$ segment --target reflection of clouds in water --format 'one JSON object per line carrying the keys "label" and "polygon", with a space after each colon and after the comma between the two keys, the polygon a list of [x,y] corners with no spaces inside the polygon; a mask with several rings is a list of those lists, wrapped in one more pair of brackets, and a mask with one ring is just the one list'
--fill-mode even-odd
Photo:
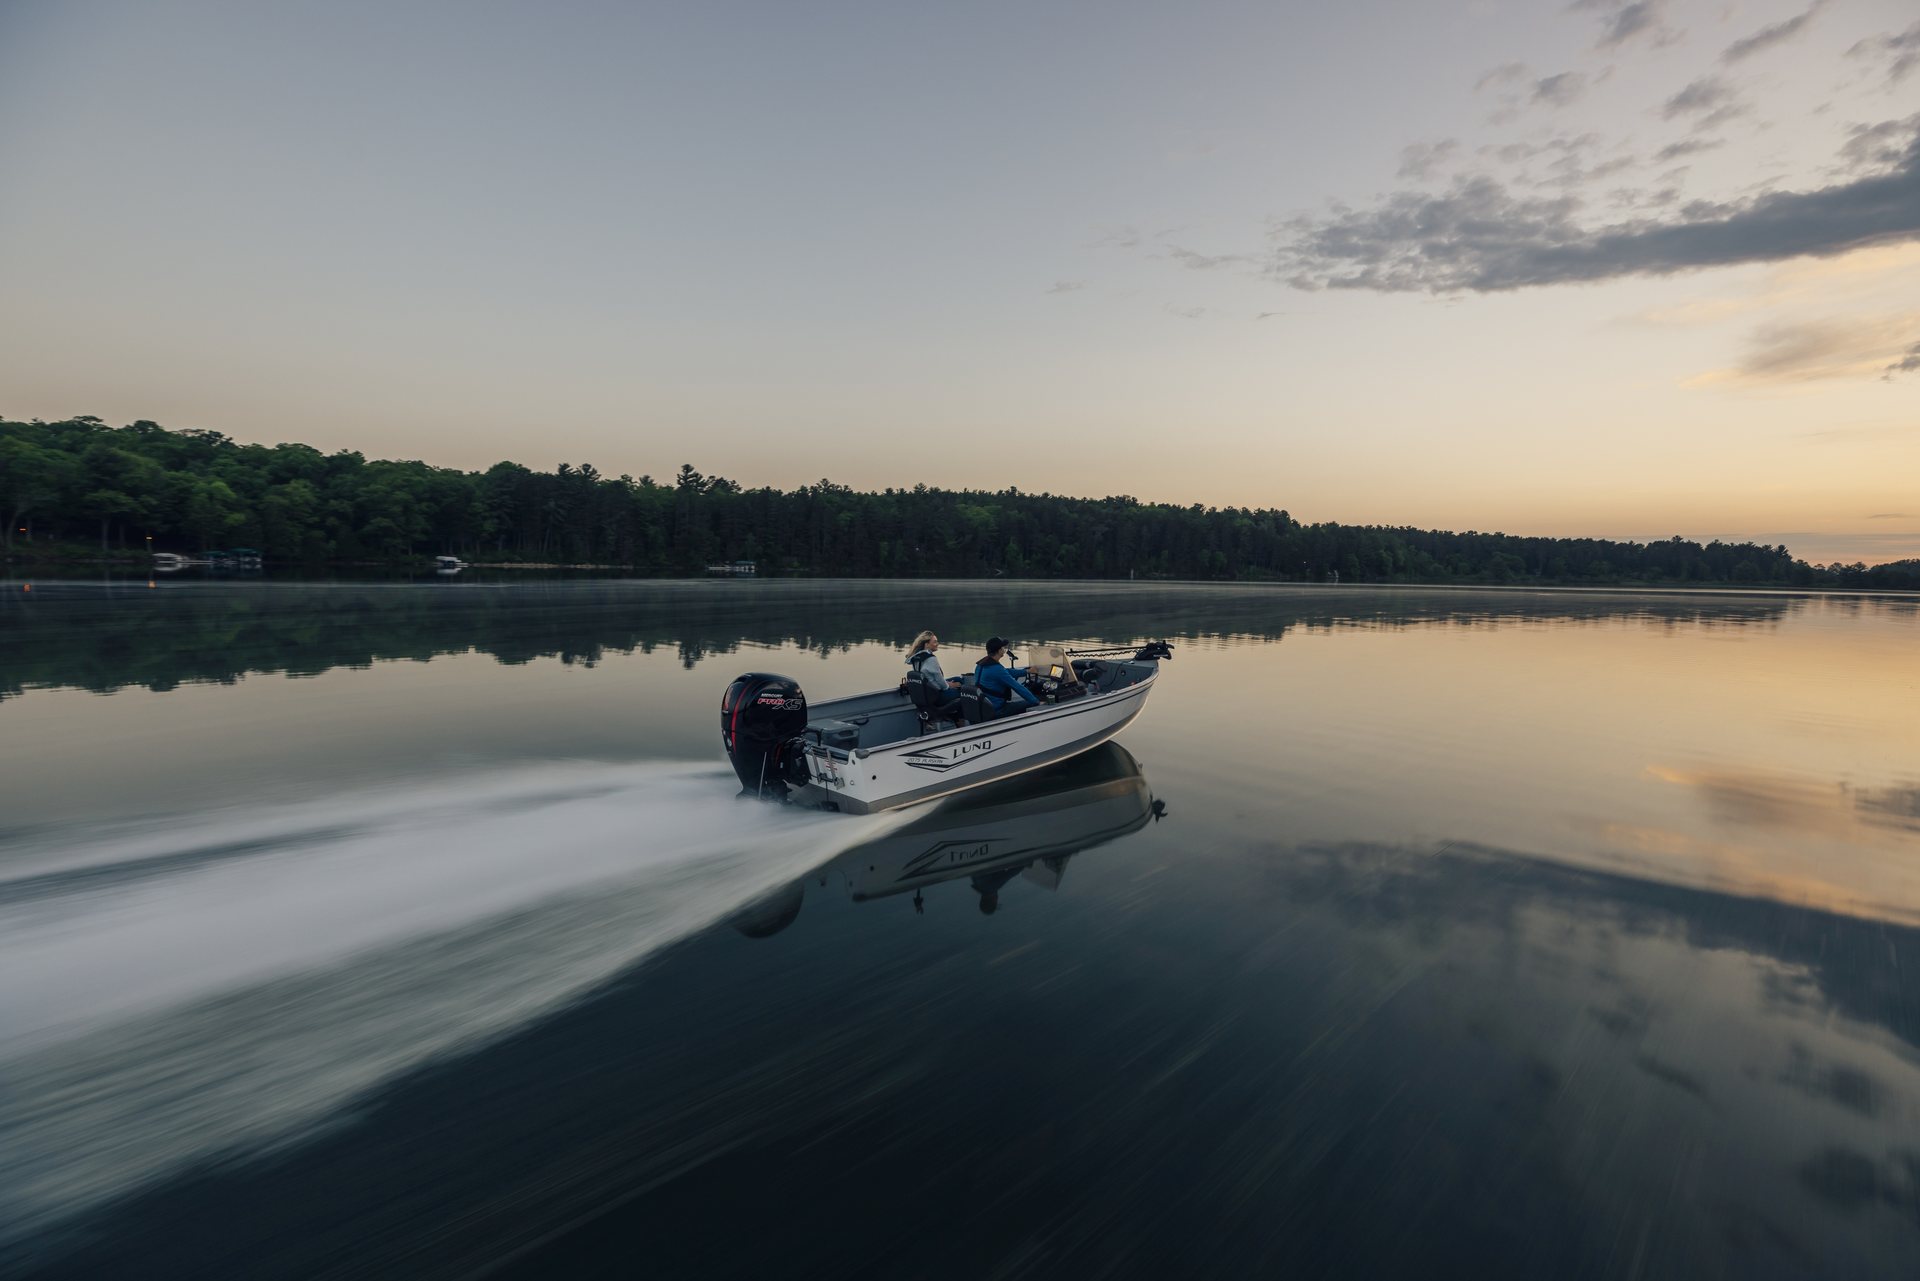
{"label": "reflection of clouds in water", "polygon": [[1688,770],[1653,765],[1647,773],[1658,780],[1696,790],[1717,820],[1734,825],[1806,831],[1855,842],[1920,833],[1920,781],[1884,787],[1856,788],[1843,781],[1822,784],[1782,773],[1751,770],[1710,769]]}
{"label": "reflection of clouds in water", "polygon": [[1849,1216],[1879,1204],[1920,1224],[1920,1150],[1896,1150],[1879,1159],[1862,1152],[1833,1146],[1801,1164],[1797,1172],[1802,1185],[1824,1203]]}
{"label": "reflection of clouds in water", "polygon": [[[1273,850],[1268,869],[1294,903],[1334,914],[1395,956],[1425,955],[1429,966],[1419,999],[1428,1020],[1451,1010],[1476,1041],[1503,1046],[1514,1074],[1554,1084],[1536,1119],[1535,1143],[1560,1144],[1561,1172],[1571,1178],[1582,1161],[1602,1160],[1608,1172],[1580,1195],[1632,1199],[1621,1187],[1671,1180],[1671,1153],[1683,1150],[1689,1176],[1671,1194],[1771,1267],[1800,1256],[1842,1274],[1878,1275],[1889,1258],[1920,1256],[1920,1019],[1905,977],[1920,960],[1920,930],[1797,906],[1552,864],[1491,850],[1450,847],[1431,855],[1367,845]],[[1584,1156],[1594,1116],[1613,1116],[1624,1137]],[[1505,1019],[1487,1015],[1483,994],[1498,991]],[[1627,1213],[1620,1204],[1587,1213]],[[1436,1068],[1446,1050],[1429,1046]]]}
{"label": "reflection of clouds in water", "polygon": [[1633,1061],[1638,1068],[1655,1079],[1679,1089],[1704,1101],[1709,1098],[1709,1092],[1705,1084],[1693,1074],[1650,1054],[1642,1054]]}
{"label": "reflection of clouds in water", "polygon": [[1780,1081],[1816,1098],[1820,1098],[1869,1118],[1879,1115],[1887,1106],[1887,1088],[1866,1070],[1844,1063],[1820,1062],[1806,1045],[1796,1041],[1789,1046],[1789,1062],[1779,1075]]}
{"label": "reflection of clouds in water", "polygon": [[[1652,1008],[1644,999],[1622,994],[1611,1008],[1588,1006],[1588,1013],[1611,1035],[1620,1039],[1632,1039],[1643,1035],[1651,1024]],[[1617,976],[1610,970],[1608,976],[1617,982]]]}
{"label": "reflection of clouds in water", "polygon": [[1920,849],[1920,782],[1900,778],[1875,787],[1772,770],[1651,765],[1642,772],[1646,779],[1678,789],[1699,803],[1695,813],[1705,832],[1629,820],[1568,816],[1566,825],[1596,842],[1590,852],[1577,860],[1635,876],[1796,903],[1854,916],[1920,923],[1920,861],[1905,856]]}
{"label": "reflection of clouds in water", "polygon": [[1864,791],[1857,796],[1856,803],[1870,821],[1896,827],[1908,832],[1920,832],[1920,785]]}
{"label": "reflection of clouds in water", "polygon": [[[1920,923],[1920,885],[1911,884],[1907,866],[1897,863],[1876,869],[1853,864],[1834,870],[1829,860],[1830,849],[1809,846],[1806,842],[1761,841],[1742,843],[1702,837],[1658,827],[1570,819],[1569,825],[1598,839],[1605,848],[1589,860],[1602,868],[1652,880],[1789,903],[1865,918]],[[1862,885],[1877,870],[1906,882],[1905,886],[1892,884]]]}
{"label": "reflection of clouds in water", "polygon": [[1644,1024],[1662,1004],[1655,993],[1619,994],[1625,957],[1638,939],[1674,941],[1692,952],[1734,952],[1761,966],[1740,1006],[1795,993],[1778,1004],[1809,1009],[1822,1019],[1837,1012],[1859,1022],[1878,1024],[1920,1051],[1920,1011],[1908,998],[1902,974],[1920,965],[1920,929],[1860,919],[1814,907],[1574,867],[1503,851],[1451,843],[1440,853],[1367,845],[1314,846],[1277,856],[1269,868],[1289,898],[1323,902],[1347,920],[1437,947],[1450,944],[1461,930],[1489,929],[1506,939],[1559,952],[1552,935],[1528,928],[1529,913],[1546,909],[1592,947],[1591,956],[1555,958],[1553,970],[1587,977],[1608,999],[1581,1003],[1615,1011],[1630,1023]]}

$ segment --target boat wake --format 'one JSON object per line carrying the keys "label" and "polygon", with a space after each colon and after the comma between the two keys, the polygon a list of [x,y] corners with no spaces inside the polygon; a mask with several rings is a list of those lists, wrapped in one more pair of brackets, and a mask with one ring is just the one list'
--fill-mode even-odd
{"label": "boat wake", "polygon": [[311,1133],[380,1083],[431,1060],[470,1050],[562,1005],[661,947],[687,936],[897,821],[814,815],[734,802],[726,770],[657,764],[549,766],[412,790],[349,795],[300,806],[227,810],[187,820],[39,836],[32,850],[0,848],[0,1130],[0,1241],[16,1240],[191,1163],[283,1143]]}

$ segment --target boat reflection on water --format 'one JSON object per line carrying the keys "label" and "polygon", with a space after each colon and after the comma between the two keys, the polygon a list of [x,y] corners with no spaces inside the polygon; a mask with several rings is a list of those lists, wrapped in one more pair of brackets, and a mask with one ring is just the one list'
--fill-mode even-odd
{"label": "boat reflection on water", "polygon": [[[1049,890],[1057,889],[1073,856],[1132,834],[1166,815],[1165,804],[1152,796],[1141,765],[1122,745],[1110,742],[1060,765],[976,789],[940,804],[889,834],[846,851],[810,877],[824,888],[836,875],[843,878],[855,903],[912,892],[916,911],[923,909],[923,888],[965,878],[977,895],[980,912],[990,914],[998,909],[1002,890],[1017,878]],[[793,922],[803,905],[806,881],[801,879],[752,904],[733,919],[734,929],[754,939],[777,934]]]}

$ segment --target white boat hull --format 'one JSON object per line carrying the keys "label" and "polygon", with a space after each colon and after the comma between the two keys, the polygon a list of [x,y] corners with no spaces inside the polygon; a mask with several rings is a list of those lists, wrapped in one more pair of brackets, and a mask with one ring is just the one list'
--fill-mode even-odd
{"label": "white boat hull", "polygon": [[873,813],[932,800],[1063,761],[1105,743],[1139,715],[1157,679],[1157,670],[1134,683],[1109,692],[1058,704],[1046,704],[1023,713],[849,752],[810,743],[805,754],[810,782],[797,789],[796,801],[852,813]]}

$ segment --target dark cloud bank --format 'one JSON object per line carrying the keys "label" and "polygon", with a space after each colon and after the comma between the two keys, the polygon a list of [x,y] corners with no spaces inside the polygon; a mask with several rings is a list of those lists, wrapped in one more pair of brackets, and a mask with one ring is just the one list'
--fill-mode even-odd
{"label": "dark cloud bank", "polygon": [[1370,209],[1338,208],[1330,218],[1299,218],[1279,226],[1270,274],[1298,288],[1444,293],[1501,291],[1539,285],[1591,282],[1636,275],[1666,275],[1700,268],[1835,255],[1862,247],[1920,239],[1920,115],[1874,128],[1880,168],[1817,190],[1769,193],[1741,202],[1687,204],[1670,216],[1589,227],[1579,219],[1583,204],[1574,196],[1546,198],[1518,194],[1486,174],[1458,178],[1444,193],[1399,192]]}

